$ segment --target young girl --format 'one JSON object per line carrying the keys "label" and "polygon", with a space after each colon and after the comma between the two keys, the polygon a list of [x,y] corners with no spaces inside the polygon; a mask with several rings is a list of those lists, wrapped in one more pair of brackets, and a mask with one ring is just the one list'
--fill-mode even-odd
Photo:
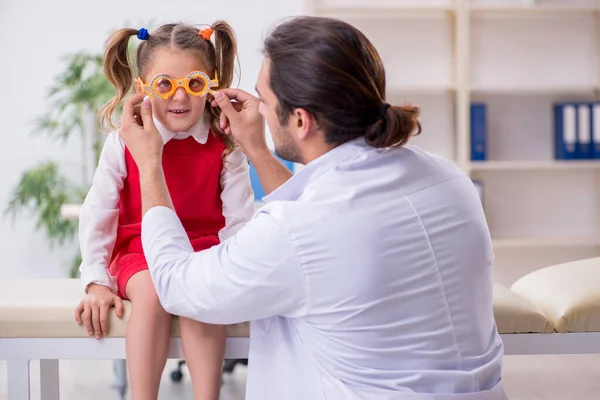
{"label": "young girl", "polygon": [[[116,95],[101,111],[103,125],[112,127],[113,113],[134,84],[135,91],[145,93],[151,98],[154,121],[164,140],[163,163],[166,179],[175,208],[195,251],[206,249],[233,235],[253,214],[253,197],[247,164],[244,155],[234,147],[234,141],[219,128],[219,108],[209,107],[213,87],[230,87],[233,78],[236,50],[235,36],[227,23],[220,21],[202,30],[183,24],[166,24],[149,34],[147,30],[123,29],[116,32],[109,38],[105,55],[105,74],[116,89]],[[170,316],[161,307],[153,286],[141,244],[141,202],[139,172],[133,159],[116,131],[109,134],[103,149],[91,188],[85,200],[80,216],[80,243],[83,259],[80,271],[87,295],[76,311],[77,322],[85,322],[89,333],[99,338],[107,332],[108,308],[114,304],[118,315],[122,315],[122,299],[131,300],[132,306],[126,336],[126,350],[132,399],[157,399],[160,380],[166,361],[170,332]],[[218,399],[225,342],[225,328],[182,318],[180,324],[183,350],[192,381],[195,399]],[[128,40],[135,35],[142,41],[137,51],[137,78],[133,78],[128,57]]]}

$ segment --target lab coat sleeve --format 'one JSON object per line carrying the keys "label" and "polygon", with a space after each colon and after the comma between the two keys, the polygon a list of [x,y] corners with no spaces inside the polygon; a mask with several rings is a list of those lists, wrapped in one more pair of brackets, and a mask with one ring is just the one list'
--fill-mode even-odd
{"label": "lab coat sleeve", "polygon": [[306,314],[307,294],[305,279],[294,247],[287,232],[275,218],[265,212],[260,212],[231,238],[209,249],[194,253],[184,228],[174,212],[166,207],[154,207],[145,214],[142,223],[142,241],[149,268],[160,302],[167,312],[207,323],[218,324],[231,324],[277,316],[300,317]]}
{"label": "lab coat sleeve", "polygon": [[219,232],[219,238],[222,242],[232,236],[251,219],[254,213],[254,193],[251,186],[249,167],[244,154],[237,148],[227,158],[220,177],[221,190],[222,210],[226,224]]}

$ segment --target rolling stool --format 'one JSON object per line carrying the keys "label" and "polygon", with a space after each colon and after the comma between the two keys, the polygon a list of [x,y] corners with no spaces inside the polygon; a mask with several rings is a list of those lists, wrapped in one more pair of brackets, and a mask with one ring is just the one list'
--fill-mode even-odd
{"label": "rolling stool", "polygon": [[[235,368],[236,364],[248,365],[248,359],[226,359],[223,366],[223,373],[231,374]],[[183,379],[183,375],[182,368],[185,364],[184,360],[178,362],[177,368],[171,372],[171,380],[174,382],[179,382]]]}
{"label": "rolling stool", "polygon": [[128,386],[127,368],[126,359],[118,359],[113,361],[113,370],[115,381],[112,386],[112,388],[116,389],[118,392],[121,400],[125,400]]}

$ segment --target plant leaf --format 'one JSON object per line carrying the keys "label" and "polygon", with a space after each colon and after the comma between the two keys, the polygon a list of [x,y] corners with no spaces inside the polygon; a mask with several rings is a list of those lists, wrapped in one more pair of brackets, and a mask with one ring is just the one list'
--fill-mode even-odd
{"label": "plant leaf", "polygon": [[59,172],[58,165],[53,162],[46,162],[37,167],[23,173],[11,196],[7,207],[4,213],[11,216],[13,220],[21,213],[27,211],[32,214],[36,215],[36,229],[45,230],[50,240],[50,245],[61,244],[73,237],[76,231],[76,222],[62,219],[61,214],[61,207],[75,197],[76,190]]}

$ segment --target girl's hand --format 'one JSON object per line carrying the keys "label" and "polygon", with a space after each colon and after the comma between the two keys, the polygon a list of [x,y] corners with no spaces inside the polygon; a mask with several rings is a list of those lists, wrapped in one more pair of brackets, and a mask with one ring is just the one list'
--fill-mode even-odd
{"label": "girl's hand", "polygon": [[79,325],[84,324],[90,336],[94,336],[99,339],[109,333],[109,319],[108,314],[111,307],[115,307],[117,317],[122,318],[124,311],[123,304],[121,298],[114,294],[110,288],[101,285],[91,284],[88,288],[88,293],[75,309],[75,319]]}

